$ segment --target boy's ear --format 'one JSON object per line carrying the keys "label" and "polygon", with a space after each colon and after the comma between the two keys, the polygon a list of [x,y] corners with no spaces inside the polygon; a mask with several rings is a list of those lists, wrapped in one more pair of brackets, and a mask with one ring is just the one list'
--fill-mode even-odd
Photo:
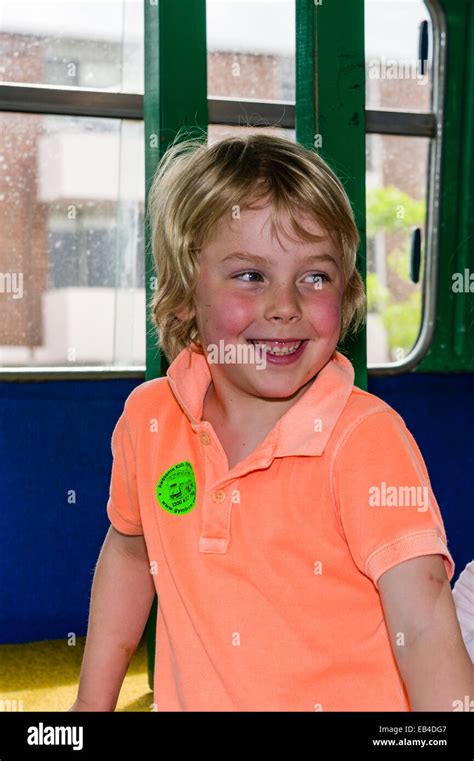
{"label": "boy's ear", "polygon": [[191,320],[195,315],[195,310],[194,306],[192,307],[186,307],[174,313],[176,317],[182,321],[185,320]]}

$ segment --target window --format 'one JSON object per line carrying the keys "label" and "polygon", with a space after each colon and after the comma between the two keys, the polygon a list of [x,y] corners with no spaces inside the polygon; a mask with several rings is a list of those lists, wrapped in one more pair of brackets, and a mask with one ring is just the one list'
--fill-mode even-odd
{"label": "window", "polygon": [[429,326],[433,320],[434,277],[437,253],[436,231],[437,227],[439,154],[440,142],[437,125],[441,123],[442,83],[439,76],[440,60],[443,53],[441,19],[432,4],[419,0],[366,0],[365,7],[367,150],[367,291],[368,301],[367,352],[369,369],[381,373],[414,366],[427,350],[430,341]]}
{"label": "window", "polygon": [[283,101],[295,101],[295,3],[291,0],[207,0],[208,94],[213,97]]}
{"label": "window", "polygon": [[0,276],[0,371],[4,378],[25,370],[35,375],[71,376],[75,370],[84,378],[84,371],[107,374],[143,375],[145,359],[145,304],[143,220],[144,207],[143,64],[143,3],[139,0],[35,2],[0,2]]}
{"label": "window", "polygon": [[295,140],[294,123],[295,79],[295,0],[207,0],[206,6],[209,127],[209,139],[214,140],[229,134],[239,134],[258,130],[283,135]]}
{"label": "window", "polygon": [[[15,371],[80,373],[143,374],[146,341],[144,270],[143,0],[76,0],[17,2],[0,0],[0,371],[6,377]],[[391,372],[416,364],[428,347],[433,320],[443,89],[442,70],[444,50],[443,18],[434,0],[366,0],[366,80],[368,264],[368,367],[378,372]],[[207,0],[209,142],[231,132],[263,130],[295,138],[295,0]]]}

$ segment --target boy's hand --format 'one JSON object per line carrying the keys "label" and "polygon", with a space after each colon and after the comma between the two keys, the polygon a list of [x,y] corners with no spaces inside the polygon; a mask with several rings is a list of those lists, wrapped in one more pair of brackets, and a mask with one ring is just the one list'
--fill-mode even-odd
{"label": "boy's hand", "polygon": [[402,562],[382,574],[378,581],[386,621],[394,653],[409,696],[412,711],[443,711],[466,710],[474,698],[474,667],[465,646],[457,617],[453,598],[442,555],[427,555]]}

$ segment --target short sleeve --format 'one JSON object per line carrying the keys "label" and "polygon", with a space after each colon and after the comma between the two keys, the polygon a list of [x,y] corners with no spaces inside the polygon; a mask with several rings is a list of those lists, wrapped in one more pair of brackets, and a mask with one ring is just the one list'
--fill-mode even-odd
{"label": "short sleeve", "polygon": [[136,472],[135,455],[132,443],[127,416],[124,410],[118,420],[112,433],[111,446],[113,458],[109,495],[107,506],[107,514],[113,526],[121,533],[129,535],[144,535],[140,516]]}
{"label": "short sleeve", "polygon": [[360,571],[370,578],[378,589],[378,578],[393,566],[415,557],[433,554],[442,554],[449,581],[454,576],[455,564],[447,546],[447,539],[440,510],[433,492],[424,460],[414,438],[399,415],[390,409],[370,414],[350,429],[337,451],[333,462],[331,483],[336,511],[353,559]]}

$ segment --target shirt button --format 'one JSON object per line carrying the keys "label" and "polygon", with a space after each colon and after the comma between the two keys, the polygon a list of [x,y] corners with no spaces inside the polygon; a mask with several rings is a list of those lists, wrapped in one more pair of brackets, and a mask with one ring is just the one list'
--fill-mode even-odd
{"label": "shirt button", "polygon": [[212,494],[212,498],[214,502],[218,503],[222,502],[225,498],[225,492],[222,490],[218,490]]}
{"label": "shirt button", "polygon": [[210,443],[210,438],[207,432],[200,432],[199,435],[199,437],[202,443],[206,445]]}

